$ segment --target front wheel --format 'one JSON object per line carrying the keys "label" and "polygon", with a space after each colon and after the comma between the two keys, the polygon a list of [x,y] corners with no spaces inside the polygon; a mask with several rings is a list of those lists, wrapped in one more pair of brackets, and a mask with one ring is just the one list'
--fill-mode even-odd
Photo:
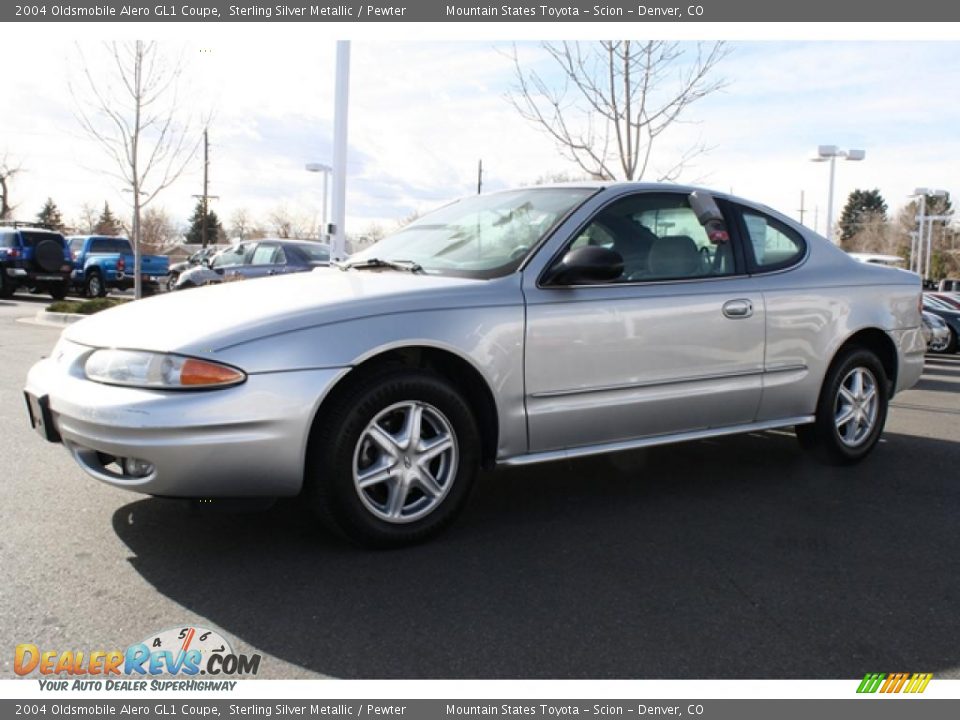
{"label": "front wheel", "polygon": [[818,403],[814,423],[795,428],[802,445],[829,464],[850,464],[858,462],[868,455],[878,441],[886,420],[889,398],[889,382],[881,362],[873,352],[864,348],[851,348],[837,357],[827,373]]}
{"label": "front wheel", "polygon": [[422,370],[398,369],[373,378],[338,396],[330,407],[323,408],[312,433],[306,475],[307,498],[324,523],[359,545],[382,548],[399,546],[425,540],[450,524],[466,502],[479,464],[479,434],[474,416],[462,395],[441,376]]}
{"label": "front wheel", "polygon": [[931,352],[938,354],[951,354],[957,352],[958,343],[956,334],[952,328],[948,328],[948,336],[940,342],[933,345],[929,348]]}
{"label": "front wheel", "polygon": [[170,274],[167,280],[166,287],[168,292],[173,292],[176,288],[177,282],[179,278],[179,273],[170,273]]}

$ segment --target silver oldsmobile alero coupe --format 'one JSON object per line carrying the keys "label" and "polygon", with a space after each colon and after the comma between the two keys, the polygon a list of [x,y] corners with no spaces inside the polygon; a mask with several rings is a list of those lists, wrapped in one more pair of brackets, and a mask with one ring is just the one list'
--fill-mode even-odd
{"label": "silver oldsmobile alero coupe", "polygon": [[25,390],[31,422],[47,440],[62,444],[89,475],[114,486],[154,495],[187,497],[286,496],[300,494],[329,526],[363,545],[390,546],[423,539],[449,523],[464,504],[479,466],[526,464],[772,428],[795,427],[801,444],[836,464],[858,461],[872,450],[882,430],[891,396],[917,382],[923,365],[919,278],[907,272],[855,262],[816,233],[763,206],[720,193],[666,184],[582,184],[539,187],[472,197],[444,206],[334,268],[156,297],[114,308],[66,328],[51,356],[31,368]]}

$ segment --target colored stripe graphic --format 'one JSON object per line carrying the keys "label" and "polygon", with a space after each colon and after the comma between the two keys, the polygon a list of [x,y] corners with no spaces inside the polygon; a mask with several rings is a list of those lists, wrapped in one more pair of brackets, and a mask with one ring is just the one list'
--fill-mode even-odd
{"label": "colored stripe graphic", "polygon": [[857,690],[858,693],[872,693],[876,692],[880,684],[886,676],[884,673],[869,673],[865,675],[863,680]]}
{"label": "colored stripe graphic", "polygon": [[867,673],[855,692],[867,694],[875,693],[888,694],[905,693],[916,694],[923,693],[929,683],[933,677],[932,673]]}

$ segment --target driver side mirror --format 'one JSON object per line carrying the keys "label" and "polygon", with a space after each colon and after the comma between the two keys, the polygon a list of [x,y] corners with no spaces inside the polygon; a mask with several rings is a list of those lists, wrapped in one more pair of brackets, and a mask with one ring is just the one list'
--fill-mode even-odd
{"label": "driver side mirror", "polygon": [[615,280],[622,275],[624,266],[623,257],[614,250],[599,246],[583,246],[567,252],[560,261],[551,268],[545,280],[546,285],[567,285],[603,283]]}

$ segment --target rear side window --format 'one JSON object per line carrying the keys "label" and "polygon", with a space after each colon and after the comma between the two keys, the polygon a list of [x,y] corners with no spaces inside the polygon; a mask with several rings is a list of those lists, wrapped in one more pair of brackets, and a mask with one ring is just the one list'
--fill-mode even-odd
{"label": "rear side window", "polygon": [[799,262],[804,255],[806,246],[801,235],[774,218],[749,209],[742,209],[742,216],[749,247],[752,252],[754,268],[759,271],[767,271],[787,268]]}
{"label": "rear side window", "polygon": [[260,244],[255,251],[249,264],[256,265],[275,264],[278,246],[269,244]]}
{"label": "rear side window", "polygon": [[18,247],[17,239],[15,233],[0,233],[0,247],[10,248],[14,248]]}
{"label": "rear side window", "polygon": [[90,252],[96,254],[122,254],[131,252],[131,246],[127,240],[120,238],[99,238],[92,241],[90,247]]}

